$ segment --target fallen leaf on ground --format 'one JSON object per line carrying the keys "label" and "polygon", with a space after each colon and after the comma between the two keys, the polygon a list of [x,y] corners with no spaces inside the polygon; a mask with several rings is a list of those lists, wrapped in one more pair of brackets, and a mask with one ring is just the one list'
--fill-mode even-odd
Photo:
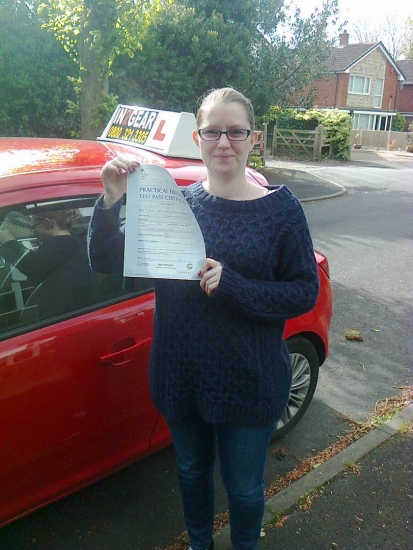
{"label": "fallen leaf on ground", "polygon": [[348,340],[362,341],[364,340],[359,330],[355,330],[347,329],[345,331],[345,338]]}

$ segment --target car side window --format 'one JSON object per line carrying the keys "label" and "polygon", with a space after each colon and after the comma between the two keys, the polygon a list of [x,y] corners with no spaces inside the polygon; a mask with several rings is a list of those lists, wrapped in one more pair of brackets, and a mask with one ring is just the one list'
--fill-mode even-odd
{"label": "car side window", "polygon": [[[51,323],[126,299],[139,294],[151,291],[153,287],[151,279],[123,277],[121,273],[108,275],[93,272],[90,266],[87,251],[87,231],[96,197],[82,197],[64,200],[44,201],[0,209],[0,337],[5,338],[10,332],[31,330],[39,323]],[[124,216],[124,207],[120,215]]]}

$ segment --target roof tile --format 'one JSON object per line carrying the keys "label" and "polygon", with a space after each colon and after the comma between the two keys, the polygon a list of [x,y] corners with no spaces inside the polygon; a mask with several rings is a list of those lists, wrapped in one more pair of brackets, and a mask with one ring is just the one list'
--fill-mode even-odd
{"label": "roof tile", "polygon": [[373,43],[371,44],[348,44],[344,46],[332,48],[331,54],[326,63],[327,69],[334,72],[340,72],[345,70],[373,47],[377,44]]}
{"label": "roof tile", "polygon": [[407,60],[400,60],[396,61],[397,64],[400,69],[403,73],[406,79],[404,83],[405,84],[413,84],[413,59],[409,59]]}

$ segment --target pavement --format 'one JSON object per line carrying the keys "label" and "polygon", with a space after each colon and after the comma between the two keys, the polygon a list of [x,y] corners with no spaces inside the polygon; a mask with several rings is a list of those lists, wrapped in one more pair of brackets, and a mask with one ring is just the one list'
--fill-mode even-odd
{"label": "pavement", "polygon": [[413,155],[404,151],[392,151],[363,148],[359,150],[351,150],[351,161],[343,161],[327,159],[319,162],[311,161],[295,161],[267,156],[263,173],[271,185],[285,184],[302,203],[335,198],[347,193],[346,188],[336,182],[327,179],[320,176],[314,171],[324,165],[341,166],[339,165],[365,167],[389,166],[398,161],[413,160]]}
{"label": "pavement", "polygon": [[[413,510],[413,433],[411,429],[413,420],[413,404],[409,406],[394,417],[376,428],[363,437],[268,500],[266,504],[262,535],[259,544],[259,550],[272,550],[284,548],[295,550],[413,550],[412,514]],[[215,550],[229,550],[231,546],[229,528],[225,527],[214,535]],[[308,510],[301,510],[296,507],[307,496],[313,497]],[[281,517],[285,521],[279,528],[272,525]]]}
{"label": "pavement", "polygon": [[347,192],[343,186],[316,175],[306,170],[307,166],[305,163],[300,164],[298,163],[276,161],[270,159],[266,161],[265,168],[261,171],[271,185],[286,185],[301,202],[308,202],[329,199],[341,196]]}
{"label": "pavement", "polygon": [[[413,433],[411,428],[413,422],[413,404],[409,406],[390,420],[379,426],[332,458],[275,495],[267,501],[262,534],[259,545],[259,550],[272,550],[284,548],[295,550],[413,550],[412,514],[413,510]],[[286,184],[301,202],[331,199],[346,194],[346,189],[337,183],[321,178],[308,171],[306,163],[284,162],[280,160],[267,159],[263,173],[271,185]],[[215,550],[229,550],[231,546],[229,526],[214,534]],[[296,506],[308,495],[313,495],[312,502],[307,510],[301,510]],[[281,526],[276,528],[273,524],[280,518],[285,518]],[[407,424],[410,429],[404,433]]]}

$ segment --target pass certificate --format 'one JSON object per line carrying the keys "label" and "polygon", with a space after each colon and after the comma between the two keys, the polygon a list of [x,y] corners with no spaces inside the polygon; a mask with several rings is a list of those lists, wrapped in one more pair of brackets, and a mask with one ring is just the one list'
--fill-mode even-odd
{"label": "pass certificate", "polygon": [[127,175],[127,192],[124,267],[124,275],[132,277],[166,278],[171,279],[199,279],[198,274],[204,263],[206,256],[204,240],[198,224],[188,204],[174,180],[166,169],[151,165],[140,165],[135,172]]}

